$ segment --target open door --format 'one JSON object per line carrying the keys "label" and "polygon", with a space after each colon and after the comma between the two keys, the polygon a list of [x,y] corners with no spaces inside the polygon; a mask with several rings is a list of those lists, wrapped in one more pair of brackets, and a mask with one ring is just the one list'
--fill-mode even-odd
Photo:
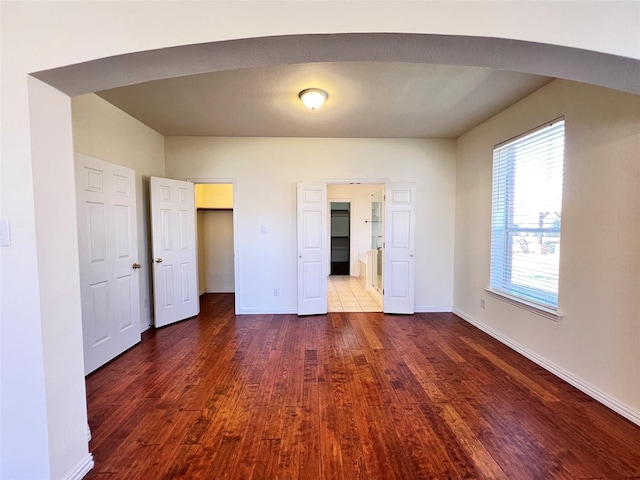
{"label": "open door", "polygon": [[298,270],[298,315],[327,314],[327,206],[326,183],[299,183],[297,187],[297,236]]}
{"label": "open door", "polygon": [[155,177],[150,177],[150,200],[152,235],[154,309],[154,323],[156,328],[164,326],[197,315],[199,310],[198,268],[196,251],[194,183]]}
{"label": "open door", "polygon": [[90,373],[125,351],[140,341],[139,273],[141,266],[138,262],[136,216],[135,172],[128,168],[76,153],[75,165],[81,295],[85,375]]}
{"label": "open door", "polygon": [[385,188],[385,222],[383,287],[383,311],[387,313],[414,314],[415,266],[415,224],[416,192],[415,185],[410,183],[386,183]]}

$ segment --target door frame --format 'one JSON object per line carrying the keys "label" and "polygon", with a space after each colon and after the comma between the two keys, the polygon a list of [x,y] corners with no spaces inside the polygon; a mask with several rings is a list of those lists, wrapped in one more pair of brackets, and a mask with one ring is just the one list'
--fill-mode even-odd
{"label": "door frame", "polygon": [[[239,251],[238,216],[238,187],[236,178],[206,178],[194,177],[185,179],[195,184],[231,184],[233,187],[233,206],[232,210],[233,222],[233,241],[234,263],[234,304],[235,314],[238,315],[240,310],[240,289],[239,266],[240,262]],[[196,235],[197,233],[197,221],[196,223]],[[197,214],[197,205],[196,212]]]}
{"label": "door frame", "polygon": [[327,268],[328,276],[331,276],[331,235],[332,231],[331,224],[331,203],[350,203],[349,220],[349,255],[350,253],[349,275],[351,275],[351,263],[352,255],[351,248],[354,231],[354,223],[352,220],[352,212],[351,207],[353,203],[353,198],[331,199],[327,198],[327,243],[328,247],[327,264]]}
{"label": "door frame", "polygon": [[[324,178],[319,181],[329,186],[334,185],[363,185],[380,186],[383,191],[383,200],[385,185],[392,181],[387,178]],[[335,199],[327,200],[328,204],[327,219],[327,239],[330,240],[331,233],[329,224],[330,220],[330,203],[332,202],[341,201]],[[328,248],[327,257],[327,267],[329,273],[330,271],[330,248]],[[354,222],[350,222],[350,237],[353,238]],[[384,297],[381,293],[380,298],[383,310],[384,308]],[[353,196],[350,199],[342,201],[349,201],[353,206]],[[382,280],[384,286],[384,267]]]}

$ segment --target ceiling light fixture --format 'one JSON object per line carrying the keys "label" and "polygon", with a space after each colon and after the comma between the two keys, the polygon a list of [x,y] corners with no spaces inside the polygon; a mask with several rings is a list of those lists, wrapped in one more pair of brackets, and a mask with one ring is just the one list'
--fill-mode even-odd
{"label": "ceiling light fixture", "polygon": [[299,97],[301,100],[309,109],[314,110],[318,109],[321,107],[328,97],[327,92],[321,89],[315,88],[311,88],[303,90],[299,93]]}

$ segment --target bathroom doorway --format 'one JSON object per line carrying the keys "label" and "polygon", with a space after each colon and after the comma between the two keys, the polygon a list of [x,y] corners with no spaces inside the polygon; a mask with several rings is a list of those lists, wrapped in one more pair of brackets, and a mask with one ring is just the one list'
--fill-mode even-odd
{"label": "bathroom doorway", "polygon": [[382,312],[382,287],[376,290],[374,281],[379,274],[377,284],[382,285],[382,262],[379,267],[370,263],[378,261],[376,241],[380,243],[380,251],[382,247],[383,226],[382,219],[382,204],[377,205],[377,217],[373,215],[373,200],[382,200],[383,184],[356,184],[327,184],[327,198],[330,218],[328,235],[330,240],[329,269],[330,274],[327,279],[327,306],[329,312]]}
{"label": "bathroom doorway", "polygon": [[383,221],[384,207],[383,209],[384,196],[382,188],[371,194],[371,247],[370,254],[372,257],[369,262],[371,272],[369,282],[372,289],[382,298],[383,292],[383,236],[384,228]]}

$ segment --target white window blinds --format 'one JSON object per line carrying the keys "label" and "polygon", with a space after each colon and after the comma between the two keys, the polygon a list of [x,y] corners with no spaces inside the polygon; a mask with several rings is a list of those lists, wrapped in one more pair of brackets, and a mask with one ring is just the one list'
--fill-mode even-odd
{"label": "white window blinds", "polygon": [[564,120],[561,119],[495,147],[494,154],[490,286],[494,290],[551,308],[557,308],[560,242],[564,148]]}

